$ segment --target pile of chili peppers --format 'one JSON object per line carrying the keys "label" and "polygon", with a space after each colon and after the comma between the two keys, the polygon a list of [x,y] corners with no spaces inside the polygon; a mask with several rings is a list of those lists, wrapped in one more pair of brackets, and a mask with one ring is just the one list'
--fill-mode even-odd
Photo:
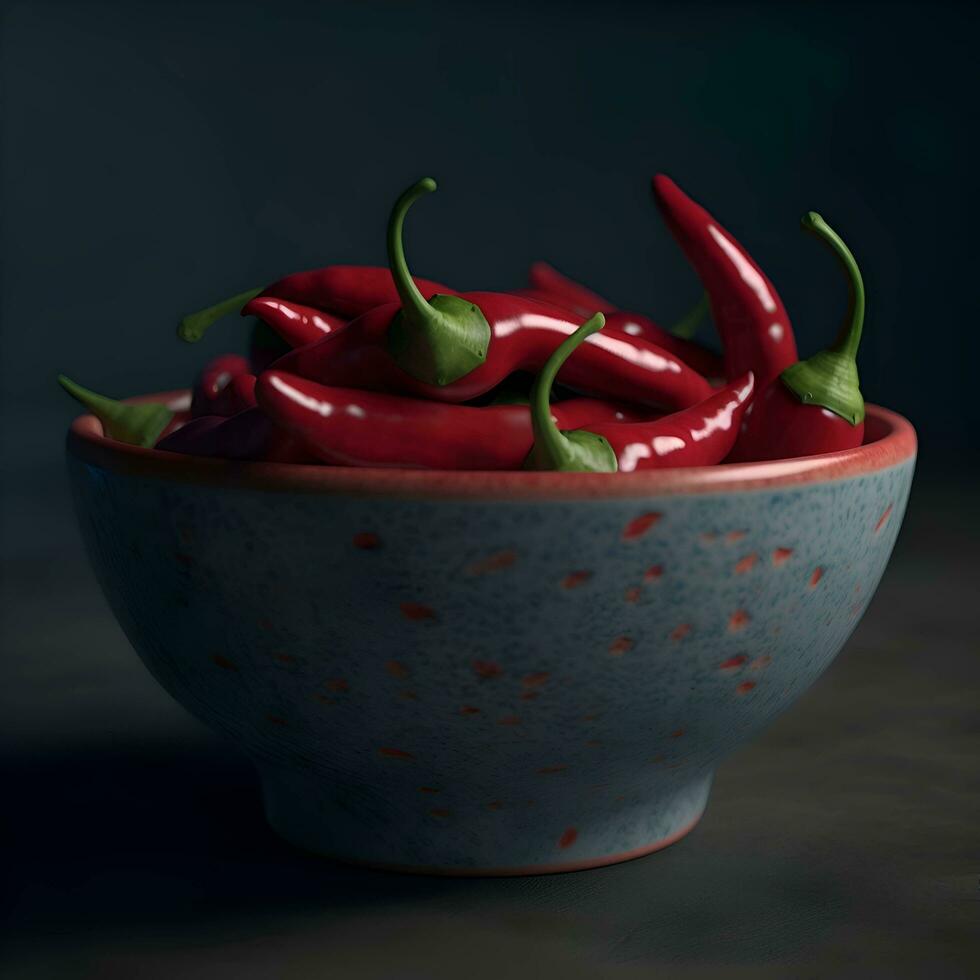
{"label": "pile of chili peppers", "polygon": [[[623,310],[540,261],[531,267],[528,286],[508,292],[462,291],[410,275],[403,247],[403,222],[414,202],[437,188],[427,177],[403,192],[392,210],[387,232],[388,267],[330,266],[287,276],[265,288],[246,291],[181,320],[178,336],[193,343],[215,322],[234,311],[257,318],[249,355],[225,354],[206,364],[195,384],[188,412],[174,412],[162,404],[116,402],[60,377],[65,389],[99,417],[109,438],[161,451],[238,460],[343,466],[486,470],[628,471],[805,456],[855,447],[862,442],[864,410],[855,362],[864,316],[864,287],[856,262],[844,242],[815,212],[803,216],[802,226],[830,247],[843,267],[851,292],[850,307],[835,345],[799,362],[789,315],[771,282],[735,238],[666,176],[653,179],[653,194],[667,225],[704,285],[706,297],[676,329],[666,331],[647,316]],[[724,352],[723,357],[694,340],[698,321],[709,306]]]}

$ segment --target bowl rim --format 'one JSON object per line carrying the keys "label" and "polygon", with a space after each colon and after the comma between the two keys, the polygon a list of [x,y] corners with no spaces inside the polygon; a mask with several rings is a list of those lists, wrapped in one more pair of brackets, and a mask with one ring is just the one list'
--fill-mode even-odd
{"label": "bowl rim", "polygon": [[[238,461],[192,456],[124,444],[104,436],[100,422],[88,413],[73,419],[67,439],[67,452],[81,461],[121,475],[153,478],[188,484],[271,491],[394,497],[514,500],[622,498],[641,498],[651,496],[764,490],[852,478],[896,466],[916,455],[917,441],[914,427],[902,416],[883,407],[866,405],[866,442],[857,448],[831,453],[772,461],[619,473],[569,473],[517,471],[475,471],[342,467],[321,465]],[[187,410],[191,396],[186,389],[126,398],[131,403],[162,401],[175,410]]]}

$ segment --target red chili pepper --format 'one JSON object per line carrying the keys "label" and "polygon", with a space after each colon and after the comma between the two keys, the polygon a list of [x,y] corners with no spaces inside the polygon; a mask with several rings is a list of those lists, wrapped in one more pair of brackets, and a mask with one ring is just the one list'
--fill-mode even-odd
{"label": "red chili pepper", "polygon": [[558,347],[538,377],[532,395],[532,418],[534,427],[535,445],[525,464],[527,469],[546,470],[608,472],[687,466],[705,466],[721,462],[731,452],[743,414],[754,389],[753,375],[749,373],[711,395],[700,404],[654,421],[590,423],[588,427],[562,431],[552,418],[548,400],[550,390],[561,365],[586,338],[602,330],[605,318],[599,312]]}
{"label": "red chili pepper", "polygon": [[160,439],[155,448],[159,450],[189,455],[241,460],[294,463],[314,462],[315,458],[306,446],[297,438],[281,429],[258,408],[252,408],[231,417],[204,416],[191,421]]}
{"label": "red chili pepper", "polygon": [[[584,319],[599,311],[606,315],[606,329],[612,329],[642,338],[680,357],[688,366],[708,377],[721,377],[723,373],[722,359],[712,351],[691,340],[696,325],[707,311],[707,305],[703,298],[675,327],[668,331],[646,316],[620,309],[607,300],[563,275],[547,263],[538,261],[532,265],[529,276],[533,288],[517,292],[543,301],[576,314]],[[590,297],[593,301],[591,306],[583,305]]]}
{"label": "red chili pepper", "polygon": [[710,298],[711,312],[724,346],[725,376],[730,380],[752,371],[759,391],[785,368],[797,361],[797,352],[789,317],[774,287],[744,249],[707,211],[684,194],[671,179],[661,174],[653,177],[653,192],[670,230],[698,274]]}
{"label": "red chili pepper", "polygon": [[237,354],[225,354],[212,359],[200,374],[192,394],[191,414],[194,418],[210,415],[231,416],[256,404],[254,395],[255,377],[251,372],[251,365],[247,359]]}
{"label": "red chili pepper", "polygon": [[244,316],[253,315],[275,331],[282,340],[291,348],[303,347],[346,325],[348,321],[344,318],[312,307],[264,294],[249,301],[240,312]]}
{"label": "red chili pepper", "polygon": [[[538,371],[552,353],[557,339],[571,334],[579,325],[552,307],[509,294],[476,292],[455,296],[437,296],[428,302],[413,284],[405,260],[400,234],[406,211],[417,198],[435,189],[435,182],[425,178],[402,195],[393,210],[388,232],[389,257],[403,304],[378,307],[317,343],[286,355],[273,365],[279,370],[332,386],[387,391],[449,402],[466,402],[491,390],[514,371]],[[712,391],[704,378],[673,355],[641,339],[613,331],[584,347],[563,369],[560,381],[585,393],[643,404],[679,408],[698,403]]]}
{"label": "red chili pepper", "polygon": [[833,347],[786,368],[757,398],[746,414],[736,445],[730,457],[730,461],[747,461],[806,456],[858,447],[863,442],[865,413],[855,361],[863,326],[865,303],[863,280],[855,259],[846,245],[818,214],[810,211],[802,220],[802,225],[832,249],[848,277],[850,296],[849,308],[836,343]]}
{"label": "red chili pepper", "polygon": [[[480,406],[457,405],[352,389],[325,386],[275,369],[263,373],[256,388],[261,408],[276,425],[295,434],[323,460],[334,465],[473,470],[518,470],[532,447],[533,437],[529,406],[516,404]],[[561,426],[575,428],[591,423],[635,417],[630,410],[601,400],[578,398],[551,405],[551,412]]]}

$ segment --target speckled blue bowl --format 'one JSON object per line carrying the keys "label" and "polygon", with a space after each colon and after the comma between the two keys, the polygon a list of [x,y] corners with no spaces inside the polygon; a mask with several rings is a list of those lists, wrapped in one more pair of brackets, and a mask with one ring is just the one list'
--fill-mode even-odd
{"label": "speckled blue bowl", "polygon": [[106,440],[90,415],[74,422],[67,451],[77,511],[95,571],[124,630],[154,676],[189,711],[236,742],[259,767],[269,822],[282,836],[308,850],[350,861],[411,871],[463,874],[523,874],[578,869],[621,861],[664,847],[694,827],[705,807],[715,766],[792,703],[830,663],[857,624],[883,573],[907,503],[915,457],[915,432],[900,416],[871,407],[866,445],[844,453],[780,462],[634,474],[442,473],[232,463],[137,449]]}

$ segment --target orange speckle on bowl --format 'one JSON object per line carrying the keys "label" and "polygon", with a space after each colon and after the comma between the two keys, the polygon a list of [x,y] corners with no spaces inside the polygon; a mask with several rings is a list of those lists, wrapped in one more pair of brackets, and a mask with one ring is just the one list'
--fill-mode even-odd
{"label": "orange speckle on bowl", "polygon": [[398,678],[404,678],[410,675],[410,670],[406,665],[399,661],[393,660],[388,660],[385,666],[388,673],[392,676]]}
{"label": "orange speckle on bowl", "polygon": [[412,760],[416,757],[412,753],[395,748],[389,747],[380,747],[378,750],[380,755],[390,758],[408,760]]}
{"label": "orange speckle on bowl", "polygon": [[642,594],[642,589],[638,586],[630,586],[625,592],[624,597],[627,602],[634,603],[638,601]]}
{"label": "orange speckle on bowl", "polygon": [[226,670],[237,671],[238,669],[235,663],[228,658],[220,654],[216,654],[211,657],[212,662],[217,666]]}
{"label": "orange speckle on bowl", "polygon": [[478,660],[473,662],[473,670],[481,679],[491,679],[501,676],[503,672],[501,667],[496,662]]}
{"label": "orange speckle on bowl", "polygon": [[716,541],[719,535],[715,532],[705,532],[700,535],[700,539],[705,543],[710,544]]}
{"label": "orange speckle on bowl", "polygon": [[772,552],[771,559],[773,565],[778,567],[784,564],[789,560],[793,553],[793,548],[781,548],[777,548]]}
{"label": "orange speckle on bowl", "polygon": [[513,566],[517,560],[518,554],[514,549],[507,549],[493,554],[482,560],[475,562],[468,567],[467,572],[472,575],[479,575],[501,570]]}
{"label": "orange speckle on bowl", "polygon": [[596,712],[586,715],[582,716],[582,720],[589,722],[597,720],[601,716],[601,712]]}
{"label": "orange speckle on bowl", "polygon": [[430,794],[436,794],[442,791],[438,788],[427,786],[422,786],[418,788],[420,792]]}
{"label": "orange speckle on bowl", "polygon": [[464,715],[473,715],[481,713],[481,709],[477,707],[469,705],[463,705],[459,710],[459,714]]}
{"label": "orange speckle on bowl", "polygon": [[336,692],[347,692],[349,689],[349,684],[345,678],[335,678],[325,682],[325,686],[328,690]]}
{"label": "orange speckle on bowl", "polygon": [[537,774],[552,774],[566,771],[568,767],[567,765],[555,765],[557,766],[542,767],[537,770]]}
{"label": "orange speckle on bowl", "polygon": [[566,849],[572,846],[576,841],[578,837],[578,833],[577,829],[573,827],[569,827],[563,831],[558,840],[558,847],[561,849]]}
{"label": "orange speckle on bowl", "polygon": [[874,528],[874,533],[878,533],[883,527],[888,520],[893,510],[893,505],[890,502],[878,520]]}
{"label": "orange speckle on bowl", "polygon": [[328,704],[332,705],[337,703],[336,699],[327,696],[318,692],[313,694],[313,698],[318,701],[324,704]]}
{"label": "orange speckle on bowl", "polygon": [[507,726],[516,726],[521,724],[521,719],[515,715],[509,715],[502,718],[498,721],[498,725]]}
{"label": "orange speckle on bowl", "polygon": [[769,655],[762,655],[753,660],[749,666],[749,670],[758,671],[767,668],[772,662],[772,657]]}
{"label": "orange speckle on bowl", "polygon": [[272,724],[279,726],[283,726],[287,725],[287,721],[283,717],[271,714],[266,714],[266,720]]}
{"label": "orange speckle on bowl", "polygon": [[561,586],[566,589],[572,589],[577,587],[589,580],[592,576],[592,572],[585,570],[579,570],[568,573],[562,580]]}
{"label": "orange speckle on bowl", "polygon": [[645,583],[650,583],[659,580],[663,574],[663,566],[658,564],[650,567],[646,570],[643,577]]}
{"label": "orange speckle on bowl", "polygon": [[614,656],[620,656],[624,653],[630,651],[634,645],[634,641],[629,636],[623,635],[612,641],[609,647],[609,653]]}
{"label": "orange speckle on bowl", "polygon": [[739,575],[749,572],[757,563],[758,557],[757,553],[753,552],[742,557],[735,565],[734,572]]}
{"label": "orange speckle on bowl", "polygon": [[285,664],[297,663],[297,658],[289,654],[279,651],[272,651],[272,658],[278,662]]}
{"label": "orange speckle on bowl", "polygon": [[743,530],[735,530],[727,533],[725,536],[726,541],[730,543],[734,543],[744,538],[747,534],[747,532]]}
{"label": "orange speckle on bowl", "polygon": [[502,808],[503,804],[499,801],[492,801],[487,804],[487,808],[493,810],[498,810]]}
{"label": "orange speckle on bowl", "polygon": [[670,738],[677,738],[685,736],[685,729],[677,729],[671,733]]}
{"label": "orange speckle on bowl", "polygon": [[664,754],[658,754],[654,756],[648,761],[654,764],[658,764],[664,762],[665,758]]}
{"label": "orange speckle on bowl", "polygon": [[748,656],[739,654],[731,657],[722,662],[718,668],[721,671],[731,673],[740,669],[748,660]]}
{"label": "orange speckle on bowl", "polygon": [[816,567],[811,575],[809,582],[809,587],[814,588],[820,581],[824,575],[824,571],[822,567]]}
{"label": "orange speckle on bowl", "polygon": [[692,630],[692,625],[688,623],[682,623],[675,628],[670,634],[670,639],[675,642],[678,642],[682,640],[690,634]]}
{"label": "orange speckle on bowl", "polygon": [[412,602],[404,602],[400,604],[401,613],[407,619],[414,621],[435,620],[437,617],[435,611],[430,607],[423,604]]}
{"label": "orange speckle on bowl", "polygon": [[418,701],[418,695],[414,691],[408,690],[401,690],[398,695],[401,700]]}
{"label": "orange speckle on bowl", "polygon": [[746,694],[756,687],[756,682],[752,681],[745,681],[738,684],[736,688],[737,694],[742,695]]}
{"label": "orange speckle on bowl", "polygon": [[662,515],[657,512],[647,512],[633,519],[627,524],[622,533],[623,540],[629,540],[637,538],[643,535],[661,519]]}
{"label": "orange speckle on bowl", "polygon": [[585,742],[586,745],[594,747],[599,746],[603,744],[601,740],[595,739],[590,739]]}
{"label": "orange speckle on bowl", "polygon": [[533,700],[538,698],[540,692],[533,690],[526,690],[520,695],[520,699],[527,701]]}
{"label": "orange speckle on bowl", "polygon": [[732,613],[728,622],[728,630],[731,632],[737,632],[741,630],[746,626],[750,619],[749,614],[743,609],[739,609]]}
{"label": "orange speckle on bowl", "polygon": [[448,818],[451,814],[451,810],[447,808],[431,808],[428,813],[438,818]]}
{"label": "orange speckle on bowl", "polygon": [[523,677],[521,682],[524,687],[534,687],[539,686],[547,681],[551,677],[550,672],[539,671],[527,674]]}
{"label": "orange speckle on bowl", "polygon": [[376,533],[370,532],[359,532],[353,536],[352,542],[355,547],[364,550],[373,550],[378,549],[381,545],[381,539]]}

